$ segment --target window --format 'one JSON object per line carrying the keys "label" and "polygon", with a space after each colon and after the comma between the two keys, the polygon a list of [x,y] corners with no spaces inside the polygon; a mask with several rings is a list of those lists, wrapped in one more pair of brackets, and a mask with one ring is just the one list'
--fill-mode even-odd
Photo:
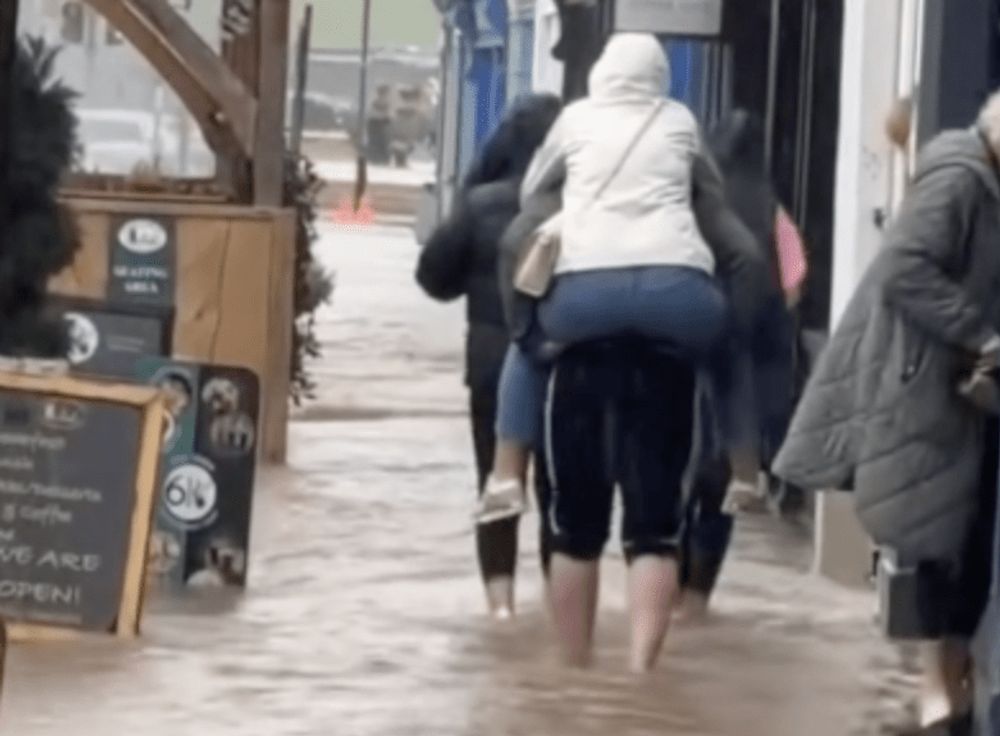
{"label": "window", "polygon": [[61,37],[64,42],[74,44],[83,44],[85,37],[85,17],[84,8],[81,2],[75,1],[68,1],[63,3],[61,11],[62,17]]}
{"label": "window", "polygon": [[[200,130],[170,87],[135,48],[103,18],[80,0],[21,0],[20,30],[23,34],[40,36],[63,48],[56,59],[56,75],[77,92],[78,135],[81,152],[76,165],[81,172],[128,176],[141,169],[152,168],[165,177],[211,178],[216,172],[216,161]],[[211,33],[217,37],[221,0],[171,0],[171,4],[211,43]]]}
{"label": "window", "polygon": [[111,117],[95,117],[84,111],[80,113],[80,135],[85,141],[97,144],[112,143],[142,143],[148,139],[143,126],[135,122],[131,122],[126,119],[115,119]]}

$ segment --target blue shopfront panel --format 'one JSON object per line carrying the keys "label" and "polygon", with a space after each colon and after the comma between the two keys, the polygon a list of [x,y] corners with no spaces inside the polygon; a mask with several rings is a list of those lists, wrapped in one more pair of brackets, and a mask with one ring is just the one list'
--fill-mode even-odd
{"label": "blue shopfront panel", "polygon": [[666,40],[664,45],[671,66],[672,76],[672,87],[670,96],[682,102],[701,117],[701,112],[704,108],[706,43],[698,40]]}

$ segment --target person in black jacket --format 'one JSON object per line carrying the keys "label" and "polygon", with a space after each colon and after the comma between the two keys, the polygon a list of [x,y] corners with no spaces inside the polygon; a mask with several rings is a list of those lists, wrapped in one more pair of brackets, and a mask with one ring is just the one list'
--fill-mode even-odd
{"label": "person in black jacket", "polygon": [[[536,94],[522,99],[512,108],[468,171],[451,216],[433,232],[419,260],[416,277],[419,284],[433,298],[447,302],[465,296],[467,301],[466,383],[469,388],[473,438],[480,494],[493,463],[497,386],[509,339],[497,272],[500,239],[519,213],[519,195],[522,180],[535,152],[544,140],[562,105],[556,97]],[[491,611],[498,618],[507,618],[513,613],[513,583],[517,551],[517,519],[509,519],[477,528],[477,544],[480,566]]]}
{"label": "person in black jacket", "polygon": [[720,411],[734,478],[729,500],[732,510],[764,501],[764,489],[759,480],[761,471],[768,472],[772,459],[783,441],[793,407],[794,377],[795,322],[793,312],[806,271],[799,233],[781,205],[765,167],[763,122],[747,111],[738,109],[726,116],[712,131],[708,140],[710,148],[724,175],[727,201],[753,235],[760,254],[768,266],[767,287],[755,327],[740,338],[735,335],[719,365]]}

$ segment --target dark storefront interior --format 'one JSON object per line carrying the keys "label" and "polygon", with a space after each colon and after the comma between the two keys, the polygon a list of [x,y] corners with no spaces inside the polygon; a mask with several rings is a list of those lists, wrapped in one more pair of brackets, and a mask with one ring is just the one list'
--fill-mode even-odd
{"label": "dark storefront interior", "polygon": [[[741,0],[726,7],[724,39],[732,46],[732,104],[753,110],[766,120],[772,108],[769,146],[771,172],[780,197],[801,226],[809,248],[812,269],[801,312],[803,326],[822,330],[828,325],[831,288],[836,166],[838,135],[843,0]],[[778,44],[773,50],[769,42],[776,28]]]}

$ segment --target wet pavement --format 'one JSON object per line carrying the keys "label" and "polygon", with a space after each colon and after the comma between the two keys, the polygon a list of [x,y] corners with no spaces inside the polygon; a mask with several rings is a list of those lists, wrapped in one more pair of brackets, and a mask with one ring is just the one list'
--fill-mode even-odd
{"label": "wet pavement", "polygon": [[598,640],[598,664],[592,672],[574,673],[558,668],[543,608],[534,541],[536,517],[525,519],[518,620],[498,628],[485,618],[475,567],[470,519],[473,472],[461,381],[462,306],[440,306],[425,299],[411,282],[416,247],[406,232],[379,229],[362,232],[326,228],[321,254],[338,272],[334,302],[320,320],[326,355],[314,368],[321,385],[317,401],[300,412],[292,428],[290,468],[264,472],[257,498],[250,588],[242,597],[197,591],[180,600],[153,600],[142,640],[130,645],[106,640],[15,647],[10,658],[0,721],[3,736],[118,736],[403,736],[597,736],[860,736],[883,733],[883,724],[900,721],[914,686],[900,652],[880,641],[872,622],[874,600],[871,593],[845,591],[809,575],[810,547],[803,533],[767,519],[744,521],[718,595],[716,615],[705,627],[674,630],[661,671],[641,681],[624,674],[626,655],[623,577],[620,556],[608,554]]}

